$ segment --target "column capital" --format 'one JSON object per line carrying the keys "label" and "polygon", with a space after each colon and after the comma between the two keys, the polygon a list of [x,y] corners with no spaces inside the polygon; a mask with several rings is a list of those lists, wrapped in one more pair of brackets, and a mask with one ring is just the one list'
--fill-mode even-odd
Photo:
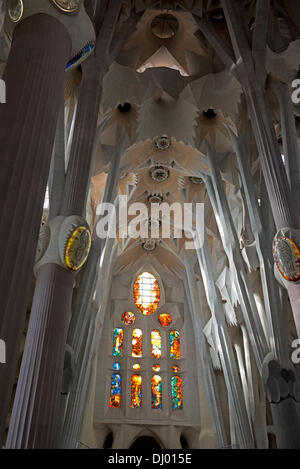
{"label": "column capital", "polygon": [[282,368],[279,362],[270,354],[268,354],[263,362],[262,377],[268,401],[272,404],[278,404],[283,400],[289,398],[293,399],[295,402],[299,402],[299,386],[293,369]]}
{"label": "column capital", "polygon": [[80,0],[73,2],[75,9],[61,8],[62,2],[58,0],[9,0],[7,13],[4,26],[5,32],[10,40],[12,40],[14,32],[18,25],[30,17],[43,14],[50,16],[64,25],[72,41],[72,51],[69,60],[66,64],[66,71],[76,67],[88,57],[94,49],[96,39],[94,27],[84,8],[84,2]]}
{"label": "column capital", "polygon": [[60,216],[54,218],[48,224],[41,226],[36,254],[34,271],[37,273],[41,266],[47,264],[56,264],[69,271],[78,272],[85,263],[89,254],[91,243],[91,234],[89,226],[81,216],[73,215],[68,217]]}

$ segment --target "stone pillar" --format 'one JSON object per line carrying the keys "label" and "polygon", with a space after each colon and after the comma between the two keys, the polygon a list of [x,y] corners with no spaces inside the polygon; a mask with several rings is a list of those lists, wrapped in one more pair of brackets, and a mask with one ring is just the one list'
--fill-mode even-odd
{"label": "stone pillar", "polygon": [[195,329],[195,337],[197,348],[198,347],[201,366],[201,375],[202,375],[210,413],[211,423],[215,438],[217,449],[228,448],[228,443],[219,395],[216,381],[203,331],[204,326],[201,314],[201,307],[194,270],[191,258],[184,250],[184,264],[186,269],[186,273],[184,280],[186,294],[194,321]]}
{"label": "stone pillar", "polygon": [[299,387],[293,370],[289,369],[282,369],[277,361],[270,356],[265,358],[263,369],[263,380],[267,397],[270,402],[278,449],[300,449],[300,418],[299,395]]}
{"label": "stone pillar", "polygon": [[56,264],[45,264],[40,268],[37,276],[35,293],[32,308],[31,315],[17,388],[6,447],[15,449],[22,448],[36,448],[43,449],[52,447],[56,428],[56,422],[59,409],[59,400],[61,389],[63,370],[65,347],[70,314],[74,279],[73,274]]}
{"label": "stone pillar", "polygon": [[77,342],[77,360],[78,364],[75,369],[73,383],[69,398],[61,440],[57,445],[61,448],[67,448],[72,449],[76,448],[80,439],[84,424],[84,419],[89,401],[92,382],[93,365],[98,344],[101,337],[103,320],[103,316],[106,314],[110,293],[112,277],[112,268],[115,259],[117,248],[117,244],[113,249],[114,239],[108,239],[107,243],[105,247],[104,262],[99,275],[98,282],[103,287],[104,293],[101,304],[91,301],[87,305],[86,312],[87,320],[83,329],[84,334],[81,334],[80,343]]}
{"label": "stone pillar", "polygon": [[197,250],[197,255],[206,295],[207,301],[212,314],[212,318],[216,325],[218,340],[219,355],[225,380],[230,406],[234,417],[236,433],[240,448],[254,448],[254,439],[250,420],[248,416],[246,404],[241,385],[240,378],[227,327],[224,313],[222,309],[220,295],[216,287],[210,251],[206,231],[204,231],[204,239],[203,246]]}
{"label": "stone pillar", "polygon": [[[203,33],[219,55],[220,58],[242,86],[245,94],[249,115],[260,158],[261,166],[275,223],[278,230],[287,227],[299,229],[300,217],[294,207],[293,194],[290,190],[288,178],[285,170],[276,136],[272,119],[272,114],[266,91],[266,59],[268,24],[270,5],[270,0],[261,0],[256,2],[256,18],[253,31],[246,31],[244,26],[240,20],[242,6],[231,0],[221,0],[232,44],[232,48],[221,38],[208,21],[202,19],[198,24]],[[300,300],[300,288],[295,288],[290,297],[295,318]]]}
{"label": "stone pillar", "polygon": [[248,210],[251,228],[255,239],[256,249],[260,265],[260,274],[264,300],[265,309],[268,323],[270,346],[271,350],[276,358],[285,367],[289,362],[289,353],[287,323],[281,304],[278,285],[274,277],[272,249],[273,233],[275,229],[269,201],[264,182],[262,182],[261,198],[262,202],[261,209],[259,207],[253,181],[251,175],[251,170],[248,158],[249,149],[246,140],[243,136],[237,136],[229,129],[228,129],[237,159],[244,191],[245,202],[247,206]]}
{"label": "stone pillar", "polygon": [[[236,233],[232,221],[217,162],[217,155],[209,147],[208,154],[213,184],[213,190],[210,186],[208,178],[205,179],[210,198],[220,224],[219,229],[220,233],[223,233],[223,245],[228,257],[231,268],[237,280],[239,275],[243,274],[241,277],[242,282],[237,283],[238,288],[244,282],[245,289],[238,290],[239,300],[243,312],[244,320],[249,336],[259,372],[263,376],[265,387],[267,394],[269,389],[264,377],[266,373],[266,363],[272,358],[272,363],[276,363],[276,379],[280,374],[280,387],[288,374],[288,383],[287,388],[291,384],[296,388],[297,385],[292,366],[286,369],[275,360],[266,341],[261,325],[258,321],[258,313],[254,314],[254,302],[252,301],[250,308],[245,308],[247,296],[250,298],[253,293],[247,284],[247,278],[243,272],[244,271],[243,262],[238,248],[234,249],[231,245],[237,245]],[[285,407],[284,400],[288,398],[289,393],[285,394],[286,388],[285,386],[283,393],[279,394],[279,398],[275,400],[272,397],[269,401],[277,405],[271,406],[277,439],[278,446],[283,450],[288,439],[291,432],[292,427],[297,435],[300,431],[299,407],[298,396],[294,391],[294,397],[286,406],[290,409],[295,408],[289,414],[290,421],[283,418],[280,422],[280,416],[282,416],[281,408]],[[285,440],[283,437],[284,433],[286,436]],[[273,410],[276,415],[273,415]]]}
{"label": "stone pillar", "polygon": [[52,151],[60,102],[63,91],[66,64],[71,54],[71,40],[67,31],[61,22],[47,15],[39,14],[28,18],[20,23],[15,29],[10,53],[3,78],[6,84],[7,94],[6,99],[7,103],[0,106],[0,145],[1,149],[0,172],[0,237],[1,241],[0,252],[1,263],[0,272],[0,338],[6,342],[7,362],[0,367],[0,443],[2,438],[15,376],[21,338],[23,329],[35,254]]}
{"label": "stone pillar", "polygon": [[73,215],[85,215],[86,202],[90,178],[90,173],[97,126],[97,121],[102,93],[102,80],[104,72],[99,64],[94,53],[82,65],[83,76],[80,84],[73,140],[71,148],[71,154],[67,172],[64,194],[61,213],[66,216]]}
{"label": "stone pillar", "polygon": [[208,147],[208,157],[211,174],[211,177],[203,176],[211,203],[215,214],[224,250],[227,256],[233,279],[235,283],[239,302],[242,310],[244,320],[251,342],[258,369],[261,370],[264,357],[269,353],[269,345],[263,329],[253,292],[251,288],[244,261],[241,254],[239,243],[223,185],[220,172],[217,161],[218,155],[213,151],[211,147]]}

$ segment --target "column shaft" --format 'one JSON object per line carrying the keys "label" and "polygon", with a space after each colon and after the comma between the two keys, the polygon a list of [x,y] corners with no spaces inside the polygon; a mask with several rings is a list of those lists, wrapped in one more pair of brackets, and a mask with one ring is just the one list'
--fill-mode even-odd
{"label": "column shaft", "polygon": [[101,68],[98,64],[96,56],[94,53],[82,64],[83,76],[79,89],[79,94],[73,139],[71,149],[71,154],[67,172],[66,181],[61,214],[66,216],[73,215],[85,215],[86,202],[90,179],[90,172],[95,141],[97,123],[102,93],[102,77]]}
{"label": "column shaft", "polygon": [[46,264],[40,268],[37,277],[36,286],[27,336],[18,383],[7,441],[6,448],[52,448],[54,439],[59,407],[66,339],[70,316],[74,278],[74,274],[55,264]]}
{"label": "column shaft", "polygon": [[0,272],[0,338],[6,341],[7,363],[0,367],[0,443],[2,438],[11,395],[12,387],[15,377],[20,341],[23,329],[38,235],[41,221],[43,205],[60,102],[63,91],[66,64],[71,52],[71,40],[64,26],[57,20],[47,15],[40,14],[30,17],[19,24],[15,30],[10,53],[3,78],[6,83],[7,94],[6,101],[0,108],[0,146],[1,150],[0,171],[0,237],[1,241],[0,252],[1,263]]}

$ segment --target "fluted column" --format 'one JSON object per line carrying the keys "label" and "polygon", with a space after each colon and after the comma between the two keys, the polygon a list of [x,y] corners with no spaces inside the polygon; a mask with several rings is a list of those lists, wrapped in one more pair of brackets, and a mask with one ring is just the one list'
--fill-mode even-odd
{"label": "fluted column", "polygon": [[[44,265],[40,268],[37,276],[35,293],[27,336],[18,383],[6,446],[8,448],[52,448],[59,406],[59,398],[61,390],[65,346],[70,315],[74,276],[59,265],[50,263]],[[64,313],[68,311],[68,316]]]}
{"label": "fluted column", "polygon": [[212,426],[216,442],[216,447],[220,449],[229,447],[228,443],[219,395],[216,381],[203,331],[204,324],[201,314],[201,306],[199,296],[197,289],[197,285],[191,257],[184,250],[184,263],[186,271],[186,275],[184,279],[184,283],[188,302],[190,307],[194,322],[195,330],[195,337],[200,359],[201,367],[201,372],[208,403],[211,421]]}
{"label": "fluted column", "polygon": [[63,91],[66,64],[71,54],[71,40],[64,26],[57,20],[47,15],[39,14],[22,21],[15,29],[10,53],[3,78],[6,84],[7,93],[6,104],[0,106],[0,146],[1,150],[0,169],[0,256],[1,260],[0,275],[0,338],[6,342],[7,362],[0,367],[0,442],[3,434],[18,358],[20,341],[23,329],[39,229],[41,221],[43,205],[60,102]]}
{"label": "fluted column", "polygon": [[110,296],[113,263],[116,255],[116,246],[113,250],[114,239],[108,238],[105,250],[105,260],[102,266],[98,281],[103,287],[104,294],[100,305],[95,302],[91,302],[87,304],[86,313],[88,320],[83,330],[82,342],[80,347],[77,351],[78,355],[78,363],[75,369],[72,386],[68,403],[61,441],[57,442],[59,447],[72,449],[76,448],[81,436],[84,423],[84,419],[89,400],[90,393],[91,389],[93,364],[97,348],[102,332],[103,317],[107,311],[107,307]]}
{"label": "fluted column", "polygon": [[[237,243],[237,239],[220,174],[217,162],[217,154],[208,147],[208,154],[214,190],[210,186],[208,178],[206,178],[206,183],[212,204],[217,215],[219,229],[223,243],[236,283],[239,299],[248,333],[256,360],[258,370],[262,377],[273,415],[278,447],[282,449],[289,447],[299,448],[299,444],[293,436],[295,433],[300,434],[299,404],[298,385],[291,363],[285,369],[274,357],[264,335],[254,300],[250,301],[253,293],[247,284],[247,278],[244,272],[243,261]],[[289,421],[283,417],[283,408],[289,409]],[[289,440],[289,446],[285,446]],[[289,398],[288,403],[284,402]]]}
{"label": "fluted column", "polygon": [[239,300],[250,339],[257,365],[260,371],[262,368],[263,361],[269,350],[269,345],[263,329],[261,321],[254,296],[250,286],[243,258],[241,254],[236,232],[228,204],[217,161],[217,155],[208,145],[208,156],[211,173],[211,178],[203,176],[212,206],[215,213],[220,235],[222,239],[223,246],[227,256],[229,264],[236,287]]}
{"label": "fluted column", "polygon": [[217,328],[220,352],[220,359],[227,389],[229,398],[231,401],[231,407],[234,417],[238,440],[241,448],[254,448],[254,442],[252,430],[248,417],[246,405],[242,390],[240,379],[226,323],[224,313],[222,309],[219,294],[215,282],[210,251],[206,231],[205,229],[204,234],[204,242],[202,247],[197,250],[197,256],[202,276],[204,280],[204,285],[207,301]]}
{"label": "fluted column", "polygon": [[273,233],[275,229],[268,198],[264,182],[262,184],[262,206],[260,211],[251,174],[250,165],[248,159],[248,149],[245,138],[240,136],[236,136],[230,129],[228,129],[237,159],[245,196],[245,201],[248,209],[251,227],[255,240],[257,253],[260,265],[260,274],[266,314],[268,320],[270,347],[274,355],[282,365],[286,366],[289,362],[288,350],[287,323],[281,305],[278,285],[274,277],[273,265],[272,246]]}
{"label": "fluted column", "polygon": [[82,65],[83,77],[79,87],[79,91],[73,139],[71,149],[71,154],[67,173],[61,214],[66,216],[73,215],[80,215],[84,216],[85,212],[87,196],[93,152],[95,142],[96,130],[102,92],[102,81],[105,70],[100,66],[94,53]]}

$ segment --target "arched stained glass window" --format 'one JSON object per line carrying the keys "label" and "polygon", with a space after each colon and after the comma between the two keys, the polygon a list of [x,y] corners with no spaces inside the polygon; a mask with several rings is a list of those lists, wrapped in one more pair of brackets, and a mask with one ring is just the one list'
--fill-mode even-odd
{"label": "arched stained glass window", "polygon": [[132,357],[142,357],[142,331],[139,329],[134,329],[132,333]]}
{"label": "arched stained glass window", "polygon": [[161,358],[161,335],[159,331],[157,330],[153,330],[151,333],[151,352],[152,358]]}
{"label": "arched stained glass window", "polygon": [[148,272],[144,272],[138,276],[134,284],[133,291],[135,304],[141,313],[145,315],[150,315],[157,310],[160,299],[160,288],[158,282],[153,274]]}
{"label": "arched stained glass window", "polygon": [[171,379],[171,384],[172,404],[172,408],[175,409],[182,409],[183,405],[182,394],[182,378],[178,376],[173,376]]}
{"label": "arched stained glass window", "polygon": [[156,409],[157,408],[162,408],[162,378],[158,375],[156,375],[152,377],[152,408]]}
{"label": "arched stained glass window", "polygon": [[142,379],[141,375],[134,374],[131,378],[131,408],[134,408],[141,407],[142,403]]}
{"label": "arched stained glass window", "polygon": [[110,407],[113,408],[120,408],[121,404],[121,383],[122,379],[120,374],[113,374],[112,377],[111,381],[110,400]]}
{"label": "arched stained glass window", "polygon": [[181,355],[180,346],[180,335],[178,331],[175,330],[170,332],[170,358],[180,359]]}
{"label": "arched stained glass window", "polygon": [[119,328],[115,328],[113,331],[113,353],[112,353],[114,357],[122,357],[123,355],[123,329]]}

